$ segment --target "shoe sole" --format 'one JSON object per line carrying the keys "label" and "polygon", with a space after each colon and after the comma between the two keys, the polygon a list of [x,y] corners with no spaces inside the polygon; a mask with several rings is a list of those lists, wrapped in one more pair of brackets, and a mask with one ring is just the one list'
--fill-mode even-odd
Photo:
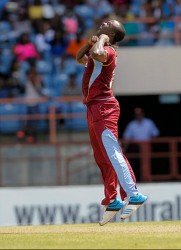
{"label": "shoe sole", "polygon": [[139,208],[144,204],[146,200],[145,201],[139,204],[134,204],[136,205],[132,204],[129,204],[128,202],[128,204],[123,211],[123,212],[120,217],[121,220],[124,220],[128,218],[136,212],[138,208]]}
{"label": "shoe sole", "polygon": [[100,224],[98,225],[102,226],[108,223],[120,210],[118,211],[106,211],[104,215],[106,215],[106,219],[104,219],[98,223]]}
{"label": "shoe sole", "polygon": [[126,204],[120,209],[116,210],[112,211],[114,210],[110,211],[105,211],[104,216],[105,217],[107,218],[105,218],[101,221],[99,223],[100,226],[102,226],[108,223],[117,213],[123,209],[125,209],[123,208],[127,205]]}

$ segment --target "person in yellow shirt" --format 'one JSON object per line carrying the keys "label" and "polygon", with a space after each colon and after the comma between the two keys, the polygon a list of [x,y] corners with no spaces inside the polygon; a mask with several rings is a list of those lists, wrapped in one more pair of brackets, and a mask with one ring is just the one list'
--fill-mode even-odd
{"label": "person in yellow shirt", "polygon": [[35,0],[34,3],[35,4],[30,5],[28,9],[29,18],[33,20],[40,19],[43,17],[43,8],[42,4],[40,0]]}

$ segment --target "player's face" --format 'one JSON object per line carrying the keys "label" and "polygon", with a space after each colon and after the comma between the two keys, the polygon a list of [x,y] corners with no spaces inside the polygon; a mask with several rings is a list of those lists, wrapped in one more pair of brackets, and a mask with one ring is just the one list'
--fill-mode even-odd
{"label": "player's face", "polygon": [[112,31],[115,31],[116,29],[120,29],[120,23],[116,20],[110,20],[106,22],[103,22],[99,29],[97,33],[97,36],[101,35],[99,34],[103,34],[110,35],[108,34]]}
{"label": "player's face", "polygon": [[110,27],[112,27],[112,22],[110,21],[106,22],[103,22],[101,26],[100,25],[100,29],[102,29],[106,28],[106,29]]}
{"label": "player's face", "polygon": [[113,26],[112,21],[107,21],[109,22],[103,22],[100,27],[97,33],[98,36],[102,34],[108,34],[112,28]]}

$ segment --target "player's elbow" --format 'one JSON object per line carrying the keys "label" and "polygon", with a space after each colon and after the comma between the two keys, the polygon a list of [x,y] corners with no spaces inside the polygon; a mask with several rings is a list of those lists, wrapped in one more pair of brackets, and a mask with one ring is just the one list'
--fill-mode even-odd
{"label": "player's elbow", "polygon": [[91,53],[91,57],[95,60],[102,62],[105,62],[106,58],[106,57],[105,53],[101,53],[96,51],[92,51]]}
{"label": "player's elbow", "polygon": [[82,63],[80,58],[76,58],[76,62],[79,64],[81,64]]}
{"label": "player's elbow", "polygon": [[79,64],[85,64],[85,60],[82,58],[76,58],[76,62]]}

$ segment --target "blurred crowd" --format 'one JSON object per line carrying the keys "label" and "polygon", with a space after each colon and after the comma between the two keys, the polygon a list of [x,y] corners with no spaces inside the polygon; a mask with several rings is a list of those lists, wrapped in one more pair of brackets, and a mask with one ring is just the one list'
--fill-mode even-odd
{"label": "blurred crowd", "polygon": [[[91,35],[95,34],[95,31],[102,21],[115,18],[121,21],[126,28],[127,37],[119,46],[175,46],[175,40],[173,36],[176,25],[179,30],[181,26],[181,22],[175,23],[174,18],[181,16],[181,0],[80,0],[0,0],[0,98],[15,98],[26,97],[28,98],[47,97],[48,100],[57,96],[68,95],[81,95],[81,78],[83,70],[83,66],[77,64],[75,58],[77,50],[84,44]],[[28,113],[36,113],[38,109],[38,105],[28,105]],[[61,110],[58,106],[56,110]],[[136,20],[139,18],[142,22]]]}
{"label": "blurred crowd", "polygon": [[[127,37],[121,45],[124,46],[143,46],[162,45],[167,46],[176,45],[173,36],[175,25],[173,17],[177,16],[181,16],[181,0],[155,0],[151,1],[147,0],[56,0],[0,0],[0,30],[1,34],[0,41],[0,98],[9,97],[17,97],[22,96],[35,97],[43,95],[51,96],[61,96],[69,80],[70,75],[75,75],[74,80],[80,86],[82,70],[81,66],[76,65],[75,58],[76,52],[96,30],[97,26],[104,20],[113,18],[120,19],[123,23],[126,29]],[[136,22],[134,18],[151,18],[144,22]]]}

